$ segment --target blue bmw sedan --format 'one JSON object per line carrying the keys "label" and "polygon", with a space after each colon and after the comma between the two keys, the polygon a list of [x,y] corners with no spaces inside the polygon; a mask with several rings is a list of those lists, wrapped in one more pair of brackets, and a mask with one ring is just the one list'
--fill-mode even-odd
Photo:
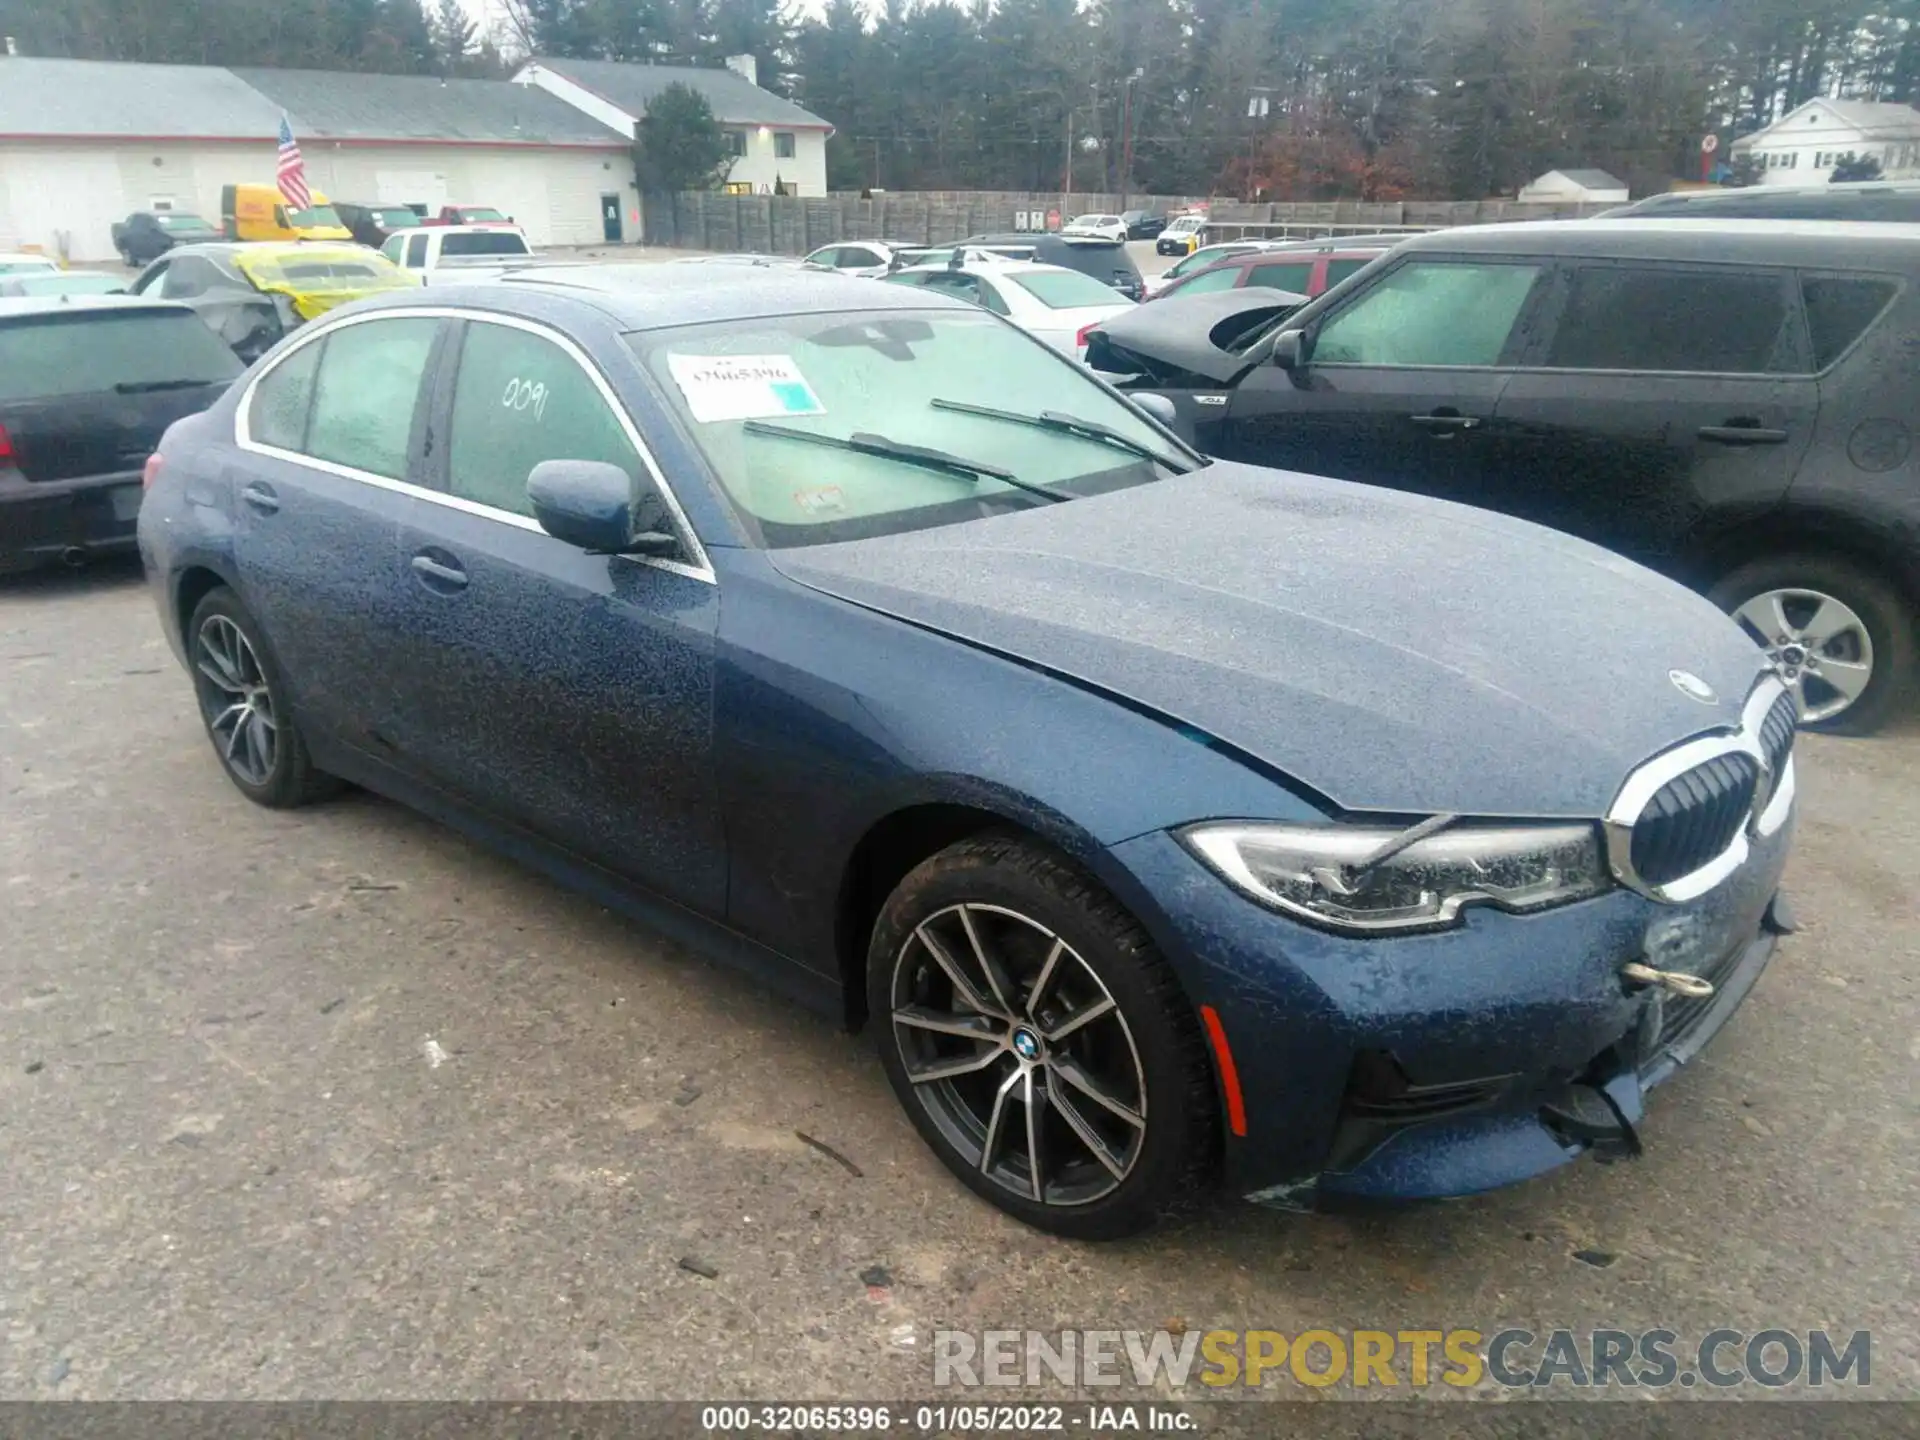
{"label": "blue bmw sedan", "polygon": [[806,271],[669,266],[544,269],[502,282],[358,303],[289,336],[207,413],[174,424],[150,466],[138,536],[163,624],[187,670],[218,762],[248,800],[291,808],[351,781],[444,819],[601,901],[754,971],[797,1001],[866,1025],[912,1124],[964,1184],[1026,1222],[1070,1237],[1115,1238],[1193,1206],[1216,1187],[1277,1205],[1466,1194],[1641,1146],[1643,1094],[1697,1054],[1746,996],[1790,922],[1776,891],[1792,832],[1794,705],[1755,647],[1706,600],[1604,551],[1516,520],[1420,497],[1202,459],[1134,404],[992,314],[939,296]]}

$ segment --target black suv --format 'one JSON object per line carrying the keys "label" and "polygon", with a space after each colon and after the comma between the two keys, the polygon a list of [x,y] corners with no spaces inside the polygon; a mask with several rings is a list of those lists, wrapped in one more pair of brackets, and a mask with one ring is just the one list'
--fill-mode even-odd
{"label": "black suv", "polygon": [[111,226],[111,239],[124,264],[144,265],[178,245],[215,240],[220,239],[220,232],[199,216],[180,212],[133,212],[126,220]]}
{"label": "black suv", "polygon": [[119,295],[0,299],[0,572],[29,568],[57,558],[76,564],[93,552],[133,548],[144,468],[168,425],[207,408],[243,370],[237,358],[185,306]]}
{"label": "black suv", "polygon": [[1752,221],[1585,220],[1454,229],[1412,239],[1367,273],[1200,366],[1187,337],[1176,374],[1150,364],[1150,337],[1129,338],[1139,374],[1124,387],[1173,394],[1203,450],[1227,458],[1421,491],[1525,517],[1589,539],[1655,566],[1709,594],[1743,624],[1798,693],[1806,724],[1860,734],[1880,725],[1916,677],[1915,611],[1920,602],[1920,366],[1920,231],[1890,225]]}
{"label": "black suv", "polygon": [[1136,302],[1144,297],[1145,287],[1138,268],[1123,242],[1098,237],[1014,232],[973,236],[957,243],[1009,256],[1076,270],[1115,288]]}

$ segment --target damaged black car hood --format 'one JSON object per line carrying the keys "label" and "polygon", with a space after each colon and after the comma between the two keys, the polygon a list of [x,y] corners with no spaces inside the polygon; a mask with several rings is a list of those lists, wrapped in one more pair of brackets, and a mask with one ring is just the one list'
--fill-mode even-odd
{"label": "damaged black car hood", "polygon": [[1089,338],[1088,365],[1115,375],[1146,371],[1163,378],[1173,372],[1224,387],[1252,365],[1252,357],[1221,344],[1222,339],[1232,341],[1306,305],[1307,296],[1264,287],[1246,287],[1229,290],[1172,295],[1150,301],[1100,324]]}
{"label": "damaged black car hood", "polygon": [[[1256,756],[1350,810],[1598,818],[1635,765],[1692,734],[1733,725],[1765,662],[1750,641],[1709,602],[1646,569],[1573,538],[1490,512],[1367,486],[1217,462],[1185,476],[1092,498],[897,536],[769,552],[776,568],[801,584],[1037,665],[1157,712]],[[1682,670],[1713,688],[1713,702],[1692,698],[1668,673]]]}

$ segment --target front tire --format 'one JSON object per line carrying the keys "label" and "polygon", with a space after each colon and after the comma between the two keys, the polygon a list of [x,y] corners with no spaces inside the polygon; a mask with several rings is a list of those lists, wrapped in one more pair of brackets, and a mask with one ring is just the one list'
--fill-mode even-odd
{"label": "front tire", "polygon": [[989,834],[952,845],[912,871],[889,898],[872,933],[868,963],[869,1006],[888,1079],[922,1137],[963,1183],[1018,1219],[1056,1235],[1089,1240],[1119,1239],[1196,1208],[1210,1193],[1220,1146],[1215,1089],[1200,1026],[1170,967],[1132,915],[1067,859],[1031,839]]}
{"label": "front tire", "polygon": [[1912,692],[1918,663],[1912,607],[1897,589],[1871,570],[1846,559],[1816,554],[1763,557],[1741,566],[1712,587],[1709,594],[1766,652],[1800,704],[1803,728],[1862,736],[1880,728]]}
{"label": "front tire", "polygon": [[288,701],[288,687],[259,626],[231,589],[217,586],[196,605],[185,632],[188,655],[203,723],[225,773],[246,798],[269,808],[295,808],[335,792],[340,783],[314,767]]}

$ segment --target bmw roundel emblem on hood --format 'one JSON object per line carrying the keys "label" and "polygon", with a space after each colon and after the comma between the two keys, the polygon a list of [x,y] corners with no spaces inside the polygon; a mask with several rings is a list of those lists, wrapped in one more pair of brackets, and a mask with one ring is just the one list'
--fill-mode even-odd
{"label": "bmw roundel emblem on hood", "polygon": [[1678,669],[1673,669],[1668,672],[1668,677],[1675,687],[1688,697],[1704,704],[1715,704],[1718,699],[1717,692],[1705,681],[1692,673]]}

